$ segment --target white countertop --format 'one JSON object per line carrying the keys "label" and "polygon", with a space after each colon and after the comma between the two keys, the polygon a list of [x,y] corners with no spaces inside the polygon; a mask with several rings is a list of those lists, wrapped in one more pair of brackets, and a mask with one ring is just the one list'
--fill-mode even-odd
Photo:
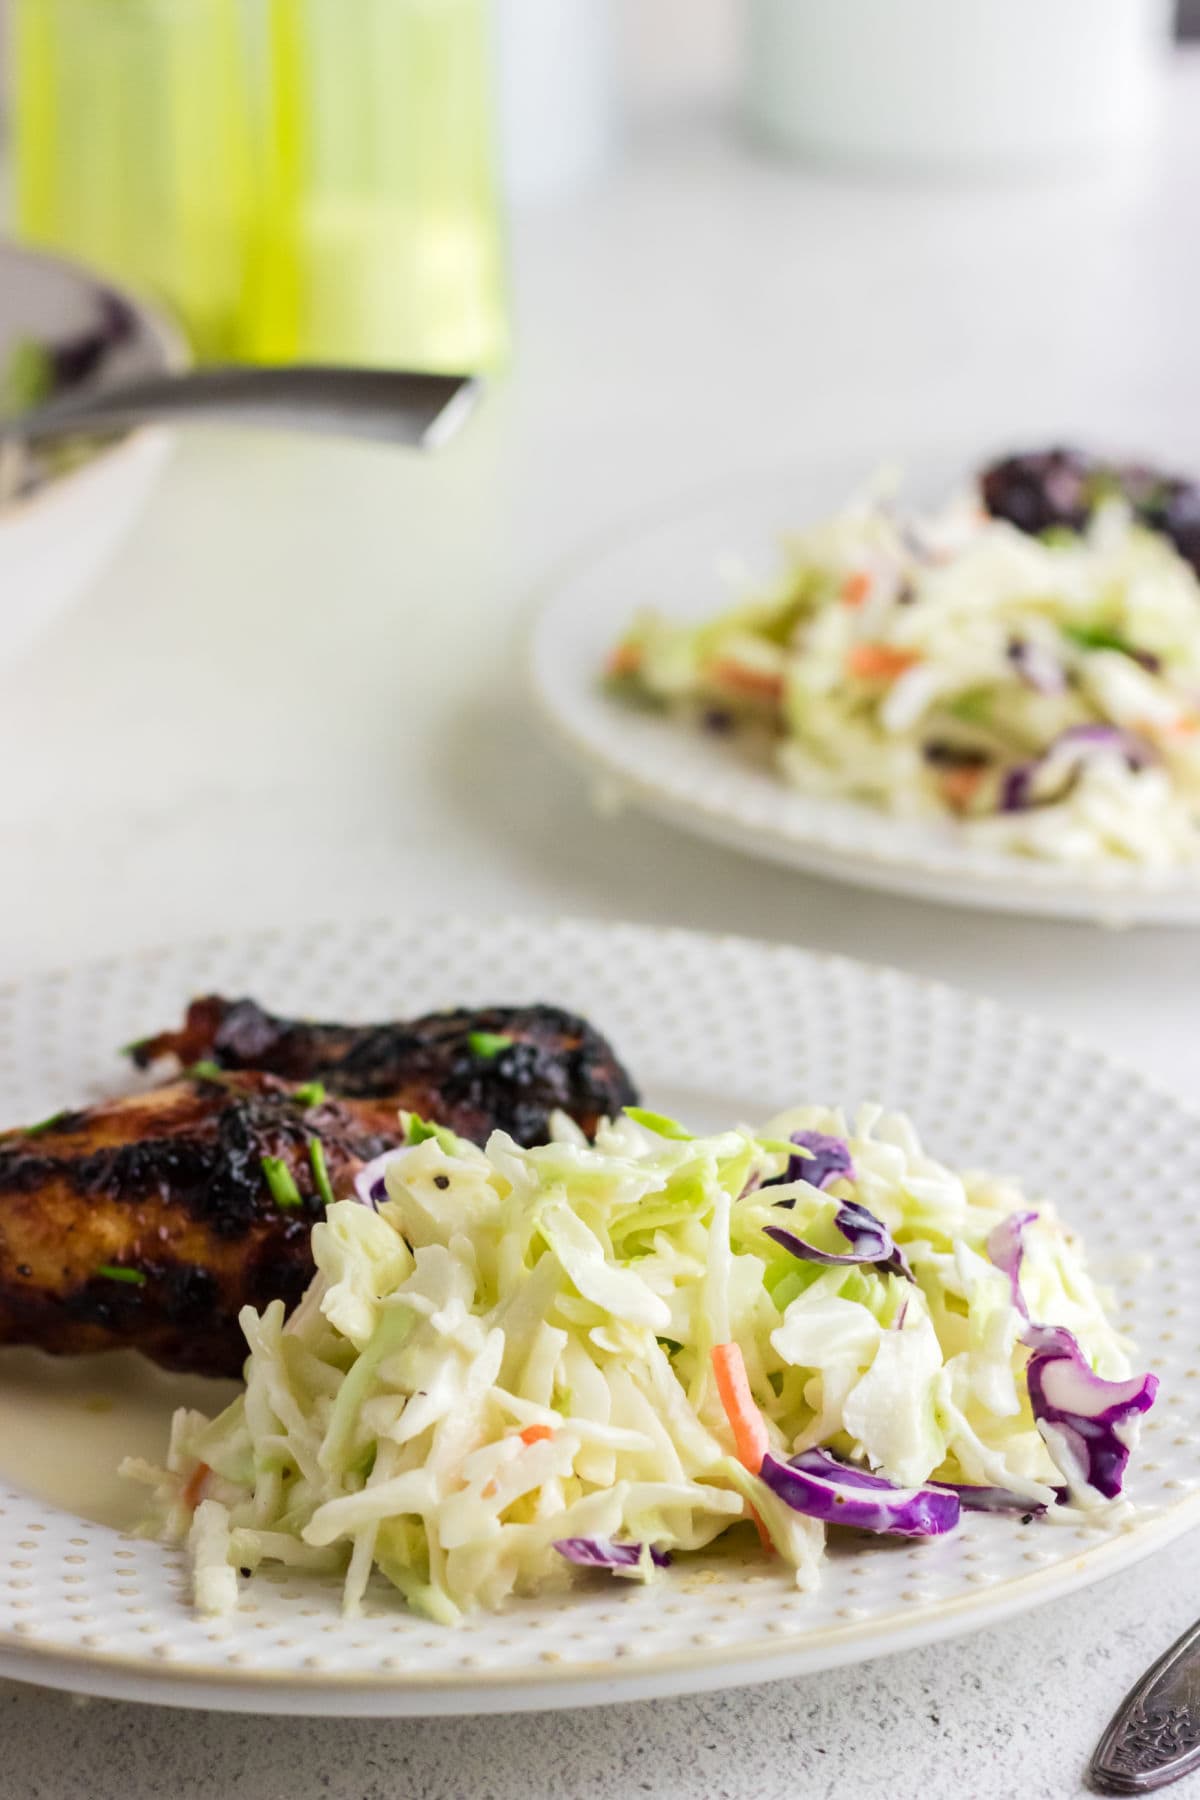
{"label": "white countertop", "polygon": [[[1200,62],[1176,69],[1161,147],[1141,165],[1027,189],[855,185],[756,160],[715,125],[682,122],[636,145],[622,174],[586,201],[523,221],[515,240],[520,340],[516,371],[452,448],[428,463],[367,447],[212,432],[182,441],[153,507],[101,585],[17,667],[0,675],[1,976],[138,944],[339,912],[570,911],[744,931],[902,964],[1038,1010],[1200,1100],[1197,951],[1189,932],[1121,934],[957,912],[842,889],[726,854],[633,815],[598,824],[579,781],[534,727],[517,671],[532,589],[558,561],[680,495],[825,448],[889,457],[910,444],[1033,445],[1053,433],[1200,459],[1194,167],[1200,147]],[[1200,1608],[1200,1544],[1189,1543],[1094,1591],[971,1639],[824,1677],[702,1699],[520,1720],[380,1724],[211,1718],[90,1703],[0,1683],[1,1792],[53,1796],[354,1797],[681,1796],[1061,1796],[1078,1792],[1084,1755],[1129,1681]]]}

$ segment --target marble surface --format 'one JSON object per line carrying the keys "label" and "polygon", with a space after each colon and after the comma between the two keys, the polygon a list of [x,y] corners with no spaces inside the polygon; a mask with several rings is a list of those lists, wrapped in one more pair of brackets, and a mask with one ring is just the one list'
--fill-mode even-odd
{"label": "marble surface", "polygon": [[[516,233],[518,365],[456,445],[426,464],[376,449],[210,431],[181,442],[154,506],[103,583],[18,666],[0,672],[0,977],[129,946],[296,917],[442,910],[579,912],[747,931],[901,964],[1037,1009],[1200,1100],[1195,939],[1183,931],[1126,934],[953,912],[838,888],[723,853],[632,815],[597,823],[580,783],[533,726],[520,676],[521,645],[537,586],[565,558],[690,492],[829,451],[861,450],[866,466],[915,442],[987,449],[1057,434],[1173,453],[1200,468],[1194,168],[1200,145],[1200,62],[1176,68],[1159,145],[1139,162],[1019,188],[864,186],[756,160],[714,122],[680,120],[640,138],[612,183],[568,211],[527,218]],[[43,1796],[401,1797],[863,1795],[1073,1795],[1090,1745],[1130,1680],[1200,1609],[1200,1545],[1189,1542],[1097,1590],[962,1642],[796,1683],[707,1698],[529,1719],[385,1724],[215,1718],[69,1699],[0,1684],[0,1795]]]}

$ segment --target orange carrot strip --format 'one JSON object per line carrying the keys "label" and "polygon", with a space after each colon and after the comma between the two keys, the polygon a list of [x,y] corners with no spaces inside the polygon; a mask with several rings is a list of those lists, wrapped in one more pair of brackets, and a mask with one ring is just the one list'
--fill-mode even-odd
{"label": "orange carrot strip", "polygon": [[977,791],[984,777],[984,770],[979,767],[964,767],[947,771],[941,778],[940,784],[943,794],[950,805],[959,809],[965,809]]}
{"label": "orange carrot strip", "polygon": [[545,1424],[537,1423],[524,1428],[518,1435],[524,1444],[531,1445],[539,1441],[552,1438],[554,1434],[552,1428]]}
{"label": "orange carrot strip", "polygon": [[188,1507],[194,1510],[204,1496],[204,1490],[209,1476],[212,1472],[210,1466],[201,1461],[196,1466],[182,1491],[182,1499]]}
{"label": "orange carrot strip", "polygon": [[857,608],[865,602],[873,586],[873,579],[869,571],[857,570],[849,573],[843,581],[840,592],[840,597],[843,604],[852,608]]}
{"label": "orange carrot strip", "polygon": [[[769,1445],[765,1424],[751,1394],[743,1356],[737,1343],[713,1346],[712,1361],[719,1395],[733,1431],[739,1460],[753,1474],[758,1474]],[[764,1550],[770,1555],[774,1555],[774,1548],[768,1531],[757,1509],[748,1503],[748,1509]]]}
{"label": "orange carrot strip", "polygon": [[643,654],[641,647],[635,644],[625,643],[617,646],[609,655],[606,666],[607,675],[615,677],[634,675],[641,669]]}
{"label": "orange carrot strip", "polygon": [[736,693],[754,699],[776,704],[782,699],[784,691],[784,677],[778,673],[748,668],[730,660],[723,660],[713,665],[711,673],[716,681]]}
{"label": "orange carrot strip", "polygon": [[776,1551],[767,1528],[757,1509],[750,1505],[748,1509],[752,1520],[756,1528],[762,1548],[768,1556],[773,1556]]}
{"label": "orange carrot strip", "polygon": [[1169,737],[1189,737],[1200,731],[1200,719],[1193,715],[1184,715],[1166,725],[1147,720],[1136,720],[1131,723],[1130,729],[1139,735],[1153,739],[1160,734]]}
{"label": "orange carrot strip", "polygon": [[738,1458],[751,1473],[758,1474],[769,1447],[769,1439],[762,1416],[754,1401],[750,1390],[742,1352],[736,1342],[713,1346],[711,1356],[718,1392],[725,1412],[733,1431]]}
{"label": "orange carrot strip", "polygon": [[874,642],[862,642],[852,646],[847,655],[847,666],[851,674],[866,679],[893,680],[917,664],[921,659],[917,653]]}

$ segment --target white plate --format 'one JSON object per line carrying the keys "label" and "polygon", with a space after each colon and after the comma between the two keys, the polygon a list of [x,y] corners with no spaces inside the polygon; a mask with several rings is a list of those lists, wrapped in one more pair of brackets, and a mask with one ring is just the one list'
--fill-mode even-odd
{"label": "white plate", "polygon": [[935,1155],[1018,1174],[1034,1194],[1053,1191],[1101,1263],[1132,1247],[1163,1258],[1157,1277],[1123,1280],[1121,1320],[1163,1381],[1129,1488],[1142,1509],[1133,1528],[1114,1535],[976,1515],[951,1539],[920,1544],[845,1544],[830,1558],[822,1591],[804,1597],[756,1554],[679,1566],[648,1590],[592,1579],[572,1593],[446,1630],[407,1614],[384,1583],[370,1592],[366,1617],[342,1622],[338,1588],[281,1574],[248,1583],[242,1612],[227,1628],[191,1615],[181,1556],[113,1528],[138,1502],[118,1499],[111,1471],[122,1448],[153,1451],[177,1383],[136,1370],[134,1357],[56,1365],[26,1352],[0,1355],[0,1673],[97,1693],[232,1709],[385,1715],[543,1708],[684,1692],[790,1675],[950,1636],[1088,1584],[1162,1545],[1200,1519],[1195,1446],[1200,1436],[1200,1359],[1192,1298],[1200,1282],[1200,1120],[1082,1046],[987,1002],[889,971],[733,938],[586,924],[448,921],[408,927],[384,923],[291,931],[135,956],[23,982],[0,994],[0,1072],[7,1115],[18,1121],[115,1086],[122,1074],[111,1046],[175,1019],[187,995],[216,988],[318,1013],[375,1017],[444,1004],[549,997],[585,1011],[613,1037],[650,1101],[702,1125],[763,1117],[793,1100],[882,1097],[911,1111]]}
{"label": "white plate", "polygon": [[[710,495],[669,519],[635,530],[576,566],[556,583],[537,621],[531,652],[533,687],[542,710],[576,756],[602,779],[605,802],[627,800],[687,829],[747,853],[861,885],[954,904],[1116,923],[1149,922],[1200,923],[1200,871],[1153,871],[1120,863],[1085,870],[978,848],[951,821],[901,821],[864,804],[808,796],[787,785],[771,768],[751,761],[736,743],[623,704],[603,691],[599,677],[606,655],[641,607],[653,606],[678,619],[704,619],[732,601],[722,570],[732,563],[745,572],[736,585],[778,572],[781,536],[834,510],[875,471],[870,458],[806,465],[785,476],[776,471],[743,489]],[[943,453],[919,457],[908,490],[934,502],[962,484],[972,460]]]}

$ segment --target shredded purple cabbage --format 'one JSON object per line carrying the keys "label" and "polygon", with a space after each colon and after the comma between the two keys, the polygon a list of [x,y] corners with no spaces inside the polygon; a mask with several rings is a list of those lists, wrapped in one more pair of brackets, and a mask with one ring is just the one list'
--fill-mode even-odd
{"label": "shredded purple cabbage", "polygon": [[[552,1547],[568,1561],[579,1566],[603,1569],[617,1569],[635,1567],[640,1563],[645,1547],[640,1543],[616,1543],[610,1540],[584,1537],[555,1540]],[[669,1566],[671,1559],[670,1554],[650,1546],[649,1553],[652,1563],[659,1567]]]}
{"label": "shredded purple cabbage", "polygon": [[[857,1178],[848,1144],[842,1138],[814,1131],[800,1130],[791,1134],[790,1141],[811,1153],[804,1157],[791,1157],[783,1174],[762,1185],[771,1186],[802,1180],[823,1191],[835,1179],[843,1178],[852,1181]],[[789,1200],[778,1203],[790,1207],[793,1202]]]}
{"label": "shredded purple cabbage", "polygon": [[1032,1322],[1019,1284],[1026,1226],[1039,1216],[1033,1212],[1015,1212],[994,1228],[986,1243],[991,1262],[1009,1277],[1013,1304],[1025,1322],[1020,1339],[1031,1351],[1025,1372],[1034,1421],[1061,1434],[1087,1484],[1108,1499],[1120,1494],[1131,1447],[1124,1441],[1127,1422],[1150,1409],[1160,1383],[1153,1373],[1112,1383],[1094,1374],[1073,1334],[1065,1327]]}
{"label": "shredded purple cabbage", "polygon": [[[771,1225],[765,1227],[765,1234],[798,1259],[828,1266],[871,1264],[886,1273],[893,1273],[910,1281],[915,1279],[902,1252],[885,1226],[867,1208],[854,1201],[838,1201],[834,1220],[836,1228],[851,1246],[846,1253],[829,1252],[818,1248],[784,1227]],[[781,1207],[792,1202],[780,1202]]]}
{"label": "shredded purple cabbage", "polygon": [[1025,810],[1035,804],[1032,794],[1032,786],[1036,776],[1064,747],[1072,752],[1062,768],[1068,785],[1053,800],[1061,799],[1079,773],[1090,754],[1099,749],[1118,749],[1123,753],[1130,769],[1136,771],[1149,766],[1155,759],[1154,750],[1145,740],[1133,733],[1115,726],[1095,723],[1070,727],[1056,737],[1040,758],[1011,767],[1001,783],[999,810],[1005,812]]}
{"label": "shredded purple cabbage", "polygon": [[1067,683],[1066,672],[1056,657],[1043,646],[1020,639],[1014,639],[1008,644],[1007,654],[1017,673],[1027,686],[1042,694],[1059,694],[1066,690]]}
{"label": "shredded purple cabbage", "polygon": [[830,1524],[891,1535],[914,1537],[940,1535],[953,1529],[958,1522],[961,1507],[957,1494],[946,1488],[899,1489],[887,1479],[844,1464],[820,1449],[811,1449],[785,1463],[768,1452],[759,1471],[761,1480],[794,1511]]}
{"label": "shredded purple cabbage", "polygon": [[1023,1237],[1025,1226],[1035,1221],[1039,1215],[1033,1211],[1011,1213],[993,1229],[986,1242],[987,1254],[992,1263],[1008,1277],[1011,1289],[1012,1303],[1024,1319],[1028,1320],[1028,1314],[1021,1291],[1019,1277],[1024,1250]]}
{"label": "shredded purple cabbage", "polygon": [[1004,814],[1024,810],[1031,804],[1030,793],[1033,777],[1038,765],[1032,761],[1013,766],[1006,772],[1000,788],[998,810]]}
{"label": "shredded purple cabbage", "polygon": [[383,1153],[363,1165],[354,1176],[354,1187],[356,1196],[360,1202],[374,1210],[388,1198],[384,1174],[386,1167],[398,1153],[394,1149]]}
{"label": "shredded purple cabbage", "polygon": [[[1054,1333],[1054,1341],[1033,1350],[1025,1371],[1032,1411],[1045,1439],[1047,1426],[1062,1435],[1087,1484],[1108,1499],[1120,1495],[1131,1448],[1124,1438],[1129,1420],[1151,1409],[1160,1383],[1153,1373],[1114,1382],[1101,1378],[1092,1371],[1072,1335],[1062,1328],[1032,1327],[1034,1333]],[[1055,1447],[1047,1440],[1053,1457]]]}

